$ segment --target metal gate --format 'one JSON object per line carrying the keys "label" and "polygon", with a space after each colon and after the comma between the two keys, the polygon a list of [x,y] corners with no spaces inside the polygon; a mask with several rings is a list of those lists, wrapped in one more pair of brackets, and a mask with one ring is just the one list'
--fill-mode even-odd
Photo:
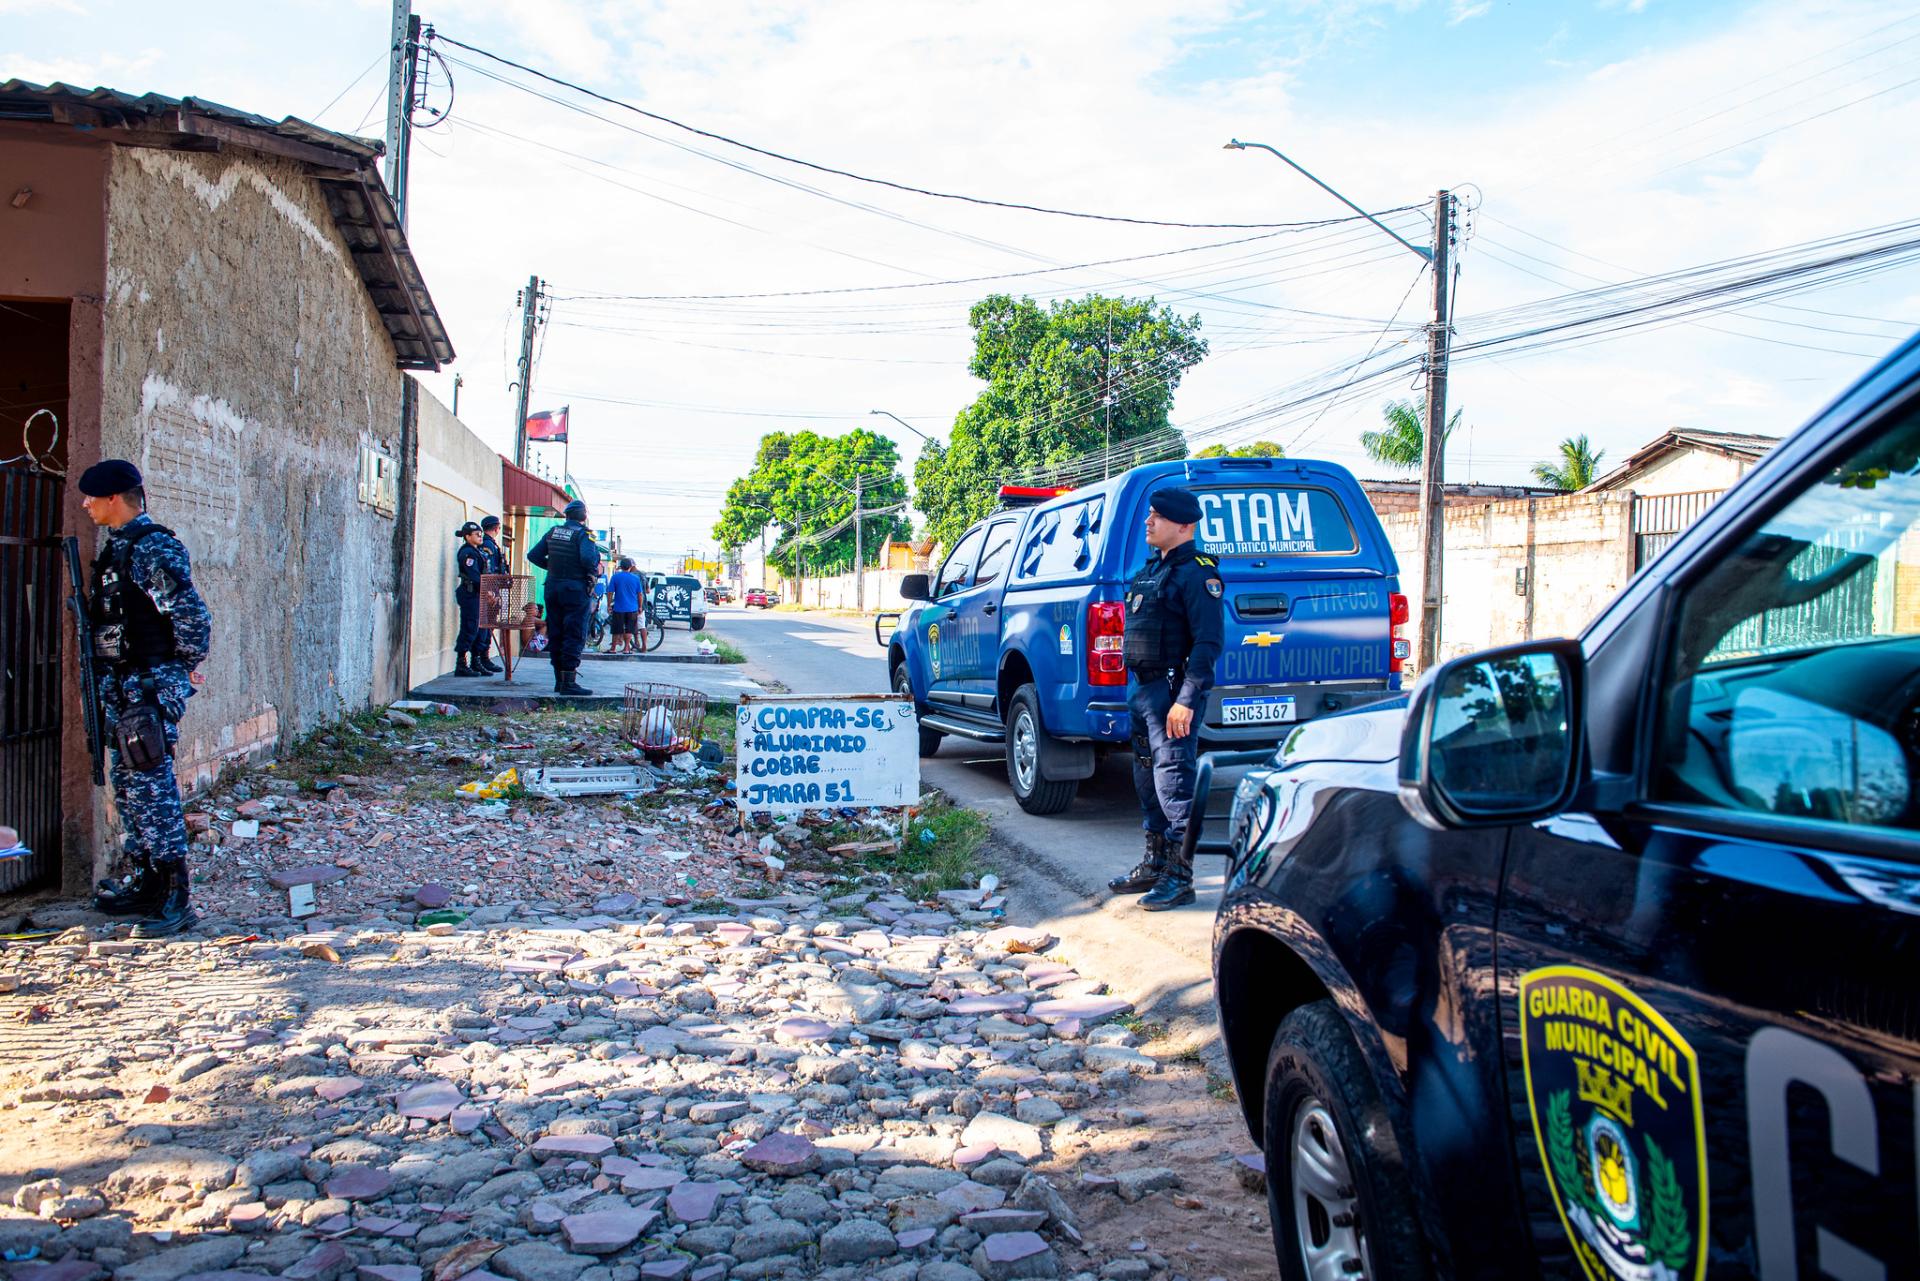
{"label": "metal gate", "polygon": [[60,803],[64,568],[59,538],[61,481],[57,476],[18,467],[0,467],[0,825],[16,828],[30,856],[0,858],[0,894],[31,888],[52,879],[58,870],[62,820]]}

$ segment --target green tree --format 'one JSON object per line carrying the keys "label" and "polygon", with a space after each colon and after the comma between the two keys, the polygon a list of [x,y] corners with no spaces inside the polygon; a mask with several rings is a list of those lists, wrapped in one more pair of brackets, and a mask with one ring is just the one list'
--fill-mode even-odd
{"label": "green tree", "polygon": [[[1374,462],[1402,471],[1418,470],[1422,465],[1425,429],[1425,406],[1402,400],[1390,402],[1382,408],[1385,430],[1362,432],[1360,438],[1363,449]],[[1457,410],[1448,420],[1445,436],[1449,439],[1460,423],[1462,411]]]}
{"label": "green tree", "polygon": [[[1044,308],[1030,299],[995,294],[975,304],[969,317],[976,344],[969,371],[987,385],[957,417],[948,442],[924,446],[914,472],[918,506],[929,517],[928,535],[949,546],[968,525],[993,509],[1000,483],[1095,450],[1167,430],[1173,395],[1184,373],[1207,354],[1198,316],[1182,317],[1154,301],[1090,296],[1076,300],[1057,300]],[[1111,392],[1111,434],[1106,406]]]}
{"label": "green tree", "polygon": [[1583,434],[1562,441],[1559,447],[1560,462],[1537,462],[1532,469],[1533,476],[1543,485],[1570,492],[1583,489],[1592,483],[1598,474],[1605,451],[1596,451],[1591,448],[1588,437]]}
{"label": "green tree", "polygon": [[1269,440],[1260,440],[1230,448],[1220,444],[1207,446],[1191,454],[1194,459],[1235,457],[1260,458],[1285,458],[1284,448],[1277,443]]}
{"label": "green tree", "polygon": [[[852,568],[854,553],[852,518],[856,481],[864,511],[904,506],[908,495],[895,443],[887,436],[861,428],[841,436],[825,437],[811,431],[771,433],[762,437],[752,469],[731,484],[712,535],[723,546],[745,545],[770,527],[778,532],[767,558],[784,574],[797,577],[801,556],[808,574],[837,572]],[[863,519],[864,552],[869,566],[886,540],[907,537],[911,526],[901,512]]]}

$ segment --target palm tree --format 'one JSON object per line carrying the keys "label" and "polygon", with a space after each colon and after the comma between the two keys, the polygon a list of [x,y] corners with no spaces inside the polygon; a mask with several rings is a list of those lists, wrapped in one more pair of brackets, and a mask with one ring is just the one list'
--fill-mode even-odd
{"label": "palm tree", "polygon": [[[1410,471],[1419,469],[1422,464],[1424,445],[1424,406],[1402,400],[1388,403],[1382,410],[1387,430],[1362,432],[1360,438],[1364,450],[1373,461],[1397,470]],[[1459,425],[1462,411],[1457,410],[1448,420],[1446,435],[1449,439]]]}
{"label": "palm tree", "polygon": [[1545,462],[1535,463],[1531,473],[1543,485],[1571,492],[1583,489],[1592,484],[1598,473],[1605,452],[1592,450],[1587,435],[1583,434],[1560,442],[1560,463]]}

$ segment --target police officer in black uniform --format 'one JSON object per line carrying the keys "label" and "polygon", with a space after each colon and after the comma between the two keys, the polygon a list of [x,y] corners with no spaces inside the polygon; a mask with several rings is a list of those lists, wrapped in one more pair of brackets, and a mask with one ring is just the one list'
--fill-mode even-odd
{"label": "police officer in black uniform", "polygon": [[1184,849],[1197,772],[1197,717],[1203,710],[1223,641],[1223,588],[1216,561],[1196,549],[1193,532],[1201,514],[1198,500],[1186,489],[1170,488],[1153,493],[1145,528],[1147,544],[1156,552],[1128,587],[1124,657],[1135,683],[1129,697],[1135,758],[1134,781],[1142,809],[1146,851],[1139,865],[1108,883],[1116,893],[1145,893],[1139,903],[1145,910],[1165,910],[1194,902],[1191,859]]}
{"label": "police officer in black uniform", "polygon": [[544,602],[557,694],[586,696],[592,692],[577,682],[577,673],[586,643],[592,586],[598,575],[600,552],[585,525],[587,506],[577,498],[564,508],[565,524],[550,529],[527,555],[528,561],[546,571]]}
{"label": "police officer in black uniform", "polygon": [[[507,574],[505,553],[495,538],[501,523],[499,516],[487,515],[480,521],[481,537],[480,549],[484,558],[483,574]],[[470,665],[476,672],[486,675],[496,674],[504,670],[490,659],[491,630],[481,625],[476,631]]]}
{"label": "police officer in black uniform", "polygon": [[455,553],[458,578],[455,594],[460,620],[456,643],[456,667],[452,675],[459,677],[472,677],[484,675],[485,671],[469,664],[469,655],[477,650],[479,633],[479,592],[481,576],[485,571],[486,558],[481,543],[481,526],[469,520],[456,531],[462,542]]}

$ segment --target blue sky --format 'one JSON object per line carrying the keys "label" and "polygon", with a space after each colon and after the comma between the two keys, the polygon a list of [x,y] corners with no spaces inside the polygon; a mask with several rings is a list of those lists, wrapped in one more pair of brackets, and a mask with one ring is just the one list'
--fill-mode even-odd
{"label": "blue sky", "polygon": [[[1445,183],[1471,198],[1459,304],[1464,339],[1480,314],[1603,281],[1773,248],[1920,213],[1920,176],[1895,158],[1920,152],[1920,14],[1889,0],[1623,0],[1483,5],[1477,0],[1195,0],[1182,6],[1090,0],[905,3],[900,0],[420,0],[420,14],[448,34],[713,129],[820,161],[934,188],[1137,216],[1224,222],[1322,219],[1344,211],[1268,155],[1220,151],[1229,136],[1271,142],[1372,207],[1425,203]],[[573,469],[594,497],[670,555],[704,541],[724,489],[767,429],[889,426],[866,411],[886,407],[938,436],[972,395],[964,314],[980,287],[742,303],[607,300],[595,294],[715,294],[909,283],[1184,249],[1232,234],[1081,222],[910,197],[755,160],[749,174],[668,144],[696,141],[649,124],[658,141],[501,85],[467,57],[450,125],[422,134],[415,161],[411,238],[462,358],[427,384],[444,401],[461,372],[463,417],[497,447],[508,448],[514,293],[536,271],[562,296],[542,348],[535,407],[574,405]],[[1462,364],[1452,387],[1469,427],[1450,477],[1517,482],[1565,436],[1585,431],[1616,460],[1672,425],[1785,433],[1920,322],[1920,285],[1911,269],[1778,306],[1565,350]],[[379,61],[389,21],[386,3],[189,3],[164,9],[124,0],[0,0],[0,75],[203,95],[239,108],[380,134]],[[1411,255],[1365,229],[1014,281],[1038,296],[1147,291],[1200,314],[1215,351],[1178,390],[1175,423],[1214,431],[1327,368],[1417,343],[1425,293]],[[1235,428],[1369,471],[1356,440],[1404,384],[1329,409]],[[1399,218],[1408,235],[1425,237],[1418,210]],[[909,461],[920,442],[894,428]]]}

